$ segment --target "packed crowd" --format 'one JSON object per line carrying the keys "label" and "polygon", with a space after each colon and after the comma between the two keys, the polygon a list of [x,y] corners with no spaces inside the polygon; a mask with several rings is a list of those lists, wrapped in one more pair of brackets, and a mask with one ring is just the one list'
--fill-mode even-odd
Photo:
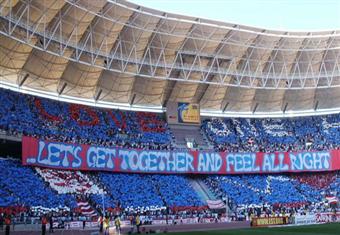
{"label": "packed crowd", "polygon": [[[155,113],[133,112],[95,108],[74,104],[65,103],[18,93],[7,90],[0,89],[0,129],[10,134],[15,135],[21,134],[65,142],[91,144],[106,146],[121,146],[135,148],[158,149],[172,149],[171,142],[173,137],[163,116]],[[216,118],[204,120],[201,126],[202,130],[218,151],[238,152],[277,151],[316,150],[335,149],[339,148],[340,140],[340,114],[335,115],[294,118],[276,119]]]}
{"label": "packed crowd", "polygon": [[[138,208],[147,206],[151,208],[163,206],[163,202],[161,198],[157,193],[153,185],[151,184],[150,179],[147,175],[135,174],[121,174],[103,173],[99,173],[99,178],[104,185],[105,185],[108,192],[111,197],[105,197],[104,201],[107,207],[116,207],[119,203],[120,206],[125,208],[130,207]],[[94,195],[93,199],[100,205],[102,201],[102,198]],[[112,199],[116,201],[112,205]]]}
{"label": "packed crowd", "polygon": [[264,151],[268,152],[281,151],[316,150],[338,149],[340,145],[340,113],[334,115],[296,118],[277,119],[260,119],[230,118],[222,119],[216,118],[203,120],[202,129],[211,142],[215,144],[215,149],[219,151],[238,152],[253,152]]}
{"label": "packed crowd", "polygon": [[206,177],[205,182],[216,195],[229,198],[231,202],[238,206],[260,206],[264,204],[273,205],[282,204],[294,207],[304,205],[321,202],[325,199],[325,195],[331,195],[337,197],[340,195],[340,176],[339,172],[334,172],[330,173],[323,173],[284,175],[247,175],[225,176],[214,176]]}
{"label": "packed crowd", "polygon": [[[155,210],[168,207],[197,207],[205,205],[191,186],[187,177],[183,176],[167,175],[118,174],[105,173],[99,173],[99,177],[107,190],[108,194],[104,199],[107,207],[114,207],[118,205],[124,208],[133,208],[143,210]],[[99,204],[102,202],[103,198],[95,195],[91,198]],[[111,203],[116,200],[114,204]]]}
{"label": "packed crowd", "polygon": [[[200,211],[206,209],[206,204],[192,186],[189,176],[149,174],[86,173],[26,167],[22,166],[19,161],[8,158],[0,158],[0,211],[10,208],[21,211],[42,211],[53,209],[58,213],[66,213],[69,218],[73,212],[82,213],[81,207],[88,209],[87,213],[94,213],[93,209],[99,211],[103,206],[107,209],[118,208],[127,212],[148,211],[155,213],[166,211],[170,208],[178,210],[185,208]],[[17,93],[11,91],[0,89],[0,129],[11,135],[25,135],[64,142],[89,144],[105,146],[121,146],[129,148],[164,149],[171,149],[172,135],[163,117],[159,114],[113,110],[107,110],[59,102]],[[283,119],[208,119],[203,121],[202,130],[218,151],[239,152],[312,150],[338,149],[340,142],[340,115]],[[299,208],[309,205],[317,205],[328,195],[339,197],[340,185],[340,172],[330,173],[282,175],[200,176],[218,198],[227,197],[233,208],[255,208],[266,204],[271,207],[282,205],[294,208]],[[79,200],[79,194],[86,196]]]}
{"label": "packed crowd", "polygon": [[[317,173],[313,174],[303,173],[296,175],[294,175],[290,176],[294,179],[295,179],[301,183],[306,184],[307,184],[314,187],[314,188],[321,189],[328,187],[330,187],[334,184],[336,184],[340,185],[338,182],[340,181],[340,177],[337,177],[337,174],[333,173],[335,172],[331,172],[327,173],[327,172],[321,175]],[[336,189],[336,188],[337,187],[333,188]]]}
{"label": "packed crowd", "polygon": [[[197,207],[205,205],[190,184],[188,177],[171,175],[167,176],[163,175],[123,174],[105,173],[92,174],[75,171],[66,171],[26,167],[21,165],[20,161],[8,158],[0,158],[0,207],[17,206],[21,206],[49,208],[67,208],[77,212],[79,208],[89,200],[90,204],[85,206],[98,206],[99,209],[104,205],[105,208],[120,208],[128,210],[132,209],[137,210],[159,210],[169,207]],[[86,201],[82,198],[85,194]]]}
{"label": "packed crowd", "polygon": [[[118,145],[126,147],[156,149],[171,149],[171,141],[173,137],[163,116],[152,113],[132,112],[94,108],[73,104],[65,103],[18,93],[6,90],[0,88],[0,128],[10,134],[22,134],[66,142],[72,142],[110,146]],[[282,119],[262,119],[228,118],[222,119],[216,118],[203,120],[202,131],[207,135],[209,140],[215,145],[216,150],[233,152],[278,151],[285,151],[311,149],[316,150],[335,149],[339,148],[340,138],[340,114],[335,115]]]}
{"label": "packed crowd", "polygon": [[[186,209],[190,208],[197,209],[206,205],[190,183],[190,178],[186,176],[153,174],[147,175],[140,174],[88,173],[65,171],[60,170],[56,171],[22,166],[19,161],[8,158],[0,158],[0,208],[9,207],[25,208],[30,207],[43,210],[47,208],[51,209],[66,208],[70,211],[81,213],[81,206],[94,209],[111,208],[118,208],[122,211],[160,211],[170,208],[174,210],[181,208]],[[294,207],[314,204],[324,201],[326,195],[336,197],[340,196],[340,176],[339,172],[324,173],[281,175],[244,175],[222,176],[201,176],[205,183],[218,198],[227,197],[232,208],[267,205],[282,205]]]}
{"label": "packed crowd", "polygon": [[75,198],[69,194],[59,194],[50,188],[38,175],[32,167],[23,167],[19,161],[4,158],[0,158],[0,207],[11,206],[28,206],[32,207],[41,206],[48,208],[56,208],[61,207],[76,208],[76,203]]}
{"label": "packed crowd", "polygon": [[75,143],[92,144],[106,146],[123,146],[129,148],[166,149],[170,149],[172,136],[163,117],[155,113],[131,112],[116,110],[93,108],[76,104],[65,103],[18,93],[7,90],[0,89],[0,129],[5,131],[11,135],[20,135],[20,134],[64,142]]}

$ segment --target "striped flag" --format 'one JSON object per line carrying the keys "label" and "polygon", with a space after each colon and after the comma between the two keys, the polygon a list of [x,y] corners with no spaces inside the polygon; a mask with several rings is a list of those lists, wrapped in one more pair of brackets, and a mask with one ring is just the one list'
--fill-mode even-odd
{"label": "striped flag", "polygon": [[209,208],[212,209],[221,209],[225,208],[225,205],[222,200],[209,200],[205,201],[207,202]]}
{"label": "striped flag", "polygon": [[78,201],[77,204],[80,209],[81,213],[85,216],[94,217],[92,216],[97,216],[96,212],[94,210],[87,201]]}
{"label": "striped flag", "polygon": [[334,204],[338,202],[338,200],[336,196],[326,196],[326,200],[331,204]]}

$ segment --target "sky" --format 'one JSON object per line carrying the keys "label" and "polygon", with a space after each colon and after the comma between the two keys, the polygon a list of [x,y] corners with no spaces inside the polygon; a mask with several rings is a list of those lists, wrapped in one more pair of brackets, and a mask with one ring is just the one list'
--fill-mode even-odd
{"label": "sky", "polygon": [[243,25],[256,26],[260,28],[293,31],[307,31],[332,30],[336,29],[340,30],[340,0],[128,0],[131,2],[144,6],[168,12],[193,16],[196,17],[223,21],[230,23],[234,23]]}

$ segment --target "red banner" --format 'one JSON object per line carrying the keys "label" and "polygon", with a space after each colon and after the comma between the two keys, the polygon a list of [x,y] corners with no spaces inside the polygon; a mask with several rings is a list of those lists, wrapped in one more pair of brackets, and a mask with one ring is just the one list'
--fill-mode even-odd
{"label": "red banner", "polygon": [[106,147],[74,144],[46,141],[30,137],[23,137],[22,144],[22,159],[23,165],[30,165],[53,168],[77,170],[94,170],[118,172],[145,173],[160,173],[169,174],[173,173],[202,174],[229,174],[262,173],[299,172],[324,171],[340,170],[340,150],[320,151],[288,152],[262,153],[233,153],[205,151],[170,151],[127,149],[116,147]]}
{"label": "red banner", "polygon": [[340,222],[340,212],[335,212],[337,213],[331,212],[327,212],[323,213],[317,213],[316,216],[316,221],[320,223],[327,223],[336,222]]}

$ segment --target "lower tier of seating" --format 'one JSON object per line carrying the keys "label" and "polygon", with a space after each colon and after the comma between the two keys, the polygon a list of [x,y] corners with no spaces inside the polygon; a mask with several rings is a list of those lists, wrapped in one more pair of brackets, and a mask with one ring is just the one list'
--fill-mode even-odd
{"label": "lower tier of seating", "polygon": [[198,179],[202,182],[219,198],[227,197],[232,204],[237,206],[270,204],[301,205],[322,202],[328,195],[338,197],[340,193],[340,172],[314,173],[276,175],[245,175],[223,176],[203,176],[175,175],[143,174],[132,174],[76,172],[27,167],[21,165],[19,160],[8,158],[0,158],[0,207],[18,206],[51,208],[66,207],[72,210],[79,210],[79,204],[86,204],[87,208],[99,208],[103,206],[107,208],[126,208],[131,209],[135,208],[153,209],[169,207],[200,207],[208,205],[192,185],[192,181]]}

